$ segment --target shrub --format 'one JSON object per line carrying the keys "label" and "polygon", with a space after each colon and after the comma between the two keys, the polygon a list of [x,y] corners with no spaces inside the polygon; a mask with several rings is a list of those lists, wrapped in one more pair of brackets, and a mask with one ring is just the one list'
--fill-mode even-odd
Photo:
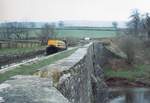
{"label": "shrub", "polygon": [[129,64],[133,64],[135,59],[135,54],[137,46],[139,46],[138,43],[138,39],[134,37],[130,36],[125,36],[121,38],[120,41],[119,47],[120,45],[120,47],[127,56],[126,62]]}
{"label": "shrub", "polygon": [[67,37],[66,39],[68,46],[75,46],[79,44],[80,39],[76,38]]}

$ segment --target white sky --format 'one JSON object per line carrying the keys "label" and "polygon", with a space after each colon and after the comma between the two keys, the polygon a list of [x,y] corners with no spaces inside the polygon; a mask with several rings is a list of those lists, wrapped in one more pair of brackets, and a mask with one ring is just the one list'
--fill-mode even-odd
{"label": "white sky", "polygon": [[150,0],[0,0],[0,20],[2,21],[15,20],[31,20],[38,21],[36,20],[45,21],[64,20],[82,20],[105,21],[118,21],[127,20],[132,10],[135,8],[139,9],[142,12],[150,12]]}

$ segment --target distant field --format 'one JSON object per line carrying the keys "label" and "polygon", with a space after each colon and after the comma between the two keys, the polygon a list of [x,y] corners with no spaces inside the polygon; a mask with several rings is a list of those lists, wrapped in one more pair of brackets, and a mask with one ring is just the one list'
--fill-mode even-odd
{"label": "distant field", "polygon": [[[108,37],[112,37],[116,36],[116,32],[114,28],[110,27],[67,27],[63,28],[58,28],[56,29],[57,37],[68,37],[83,38],[85,37],[96,38]],[[40,35],[41,31],[42,30],[37,29],[35,30],[31,30],[29,34],[31,34],[31,37],[37,37],[35,36]]]}
{"label": "distant field", "polygon": [[111,27],[66,27],[62,28],[57,28],[60,29],[65,29],[78,30],[115,30],[115,28]]}
{"label": "distant field", "polygon": [[63,29],[65,30],[61,29],[59,30],[57,30],[57,37],[73,37],[82,38],[86,37],[95,38],[110,37],[114,37],[116,35],[116,31],[112,30],[107,30],[109,31],[105,30],[67,30]]}

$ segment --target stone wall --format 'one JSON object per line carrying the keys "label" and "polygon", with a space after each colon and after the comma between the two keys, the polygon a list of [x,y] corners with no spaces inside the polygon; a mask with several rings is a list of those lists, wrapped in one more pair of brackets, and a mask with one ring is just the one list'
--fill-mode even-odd
{"label": "stone wall", "polygon": [[[104,53],[104,48],[102,44],[100,43],[95,42],[80,48],[73,54],[69,57],[59,61],[59,62],[56,63],[41,69],[35,74],[38,75],[42,77],[52,77],[54,82],[54,86],[72,103],[106,103],[107,97],[106,99],[107,94],[106,90],[106,86],[103,80],[103,71],[101,67],[105,58]],[[53,75],[54,73],[55,75],[55,76]],[[57,76],[57,81],[56,79]]]}
{"label": "stone wall", "polygon": [[[97,42],[94,42],[82,47],[81,47],[70,56],[66,58],[55,63],[40,69],[34,75],[39,76],[35,78],[37,78],[42,77],[40,82],[41,82],[41,84],[46,82],[42,82],[42,78],[48,80],[52,82],[52,86],[45,86],[47,87],[48,92],[43,90],[42,92],[44,92],[42,94],[49,94],[45,96],[48,96],[55,97],[55,95],[61,95],[60,98],[53,98],[54,99],[56,100],[51,101],[52,98],[47,98],[46,97],[47,101],[45,102],[40,102],[43,103],[69,103],[67,102],[74,103],[106,103],[107,99],[107,87],[104,82],[103,79],[103,71],[101,67],[101,66],[105,60],[104,52],[104,48],[102,44]],[[23,82],[16,82],[19,80],[17,78],[15,85],[19,86],[20,83],[24,83],[30,88],[26,90],[32,90],[31,87],[34,88],[33,94],[38,93],[40,98],[43,98],[41,97],[39,92],[36,92],[41,89],[39,88],[45,88],[41,86],[39,82],[34,79],[33,79],[31,75],[30,79],[34,81],[32,82],[34,83],[28,82],[28,78],[27,80],[23,78],[22,79]],[[53,87],[54,90],[54,86],[59,92],[60,93],[56,92],[54,96],[51,95],[54,94],[50,92]],[[12,80],[11,79],[8,83],[7,80],[5,83],[10,85]],[[31,93],[25,92],[25,93],[30,94],[32,97],[32,91]],[[19,95],[19,93],[24,93],[19,91],[16,95]],[[34,97],[29,99],[33,99],[32,101],[36,98],[33,96]],[[34,103],[40,103],[37,98],[37,102]],[[5,91],[9,92],[9,88]],[[10,96],[7,96],[7,101],[9,97]],[[35,88],[38,87],[37,91]],[[10,102],[6,102],[6,103],[10,103]],[[21,81],[21,80],[20,78],[19,81]],[[16,103],[14,102],[12,102],[12,103]],[[26,102],[29,103],[31,102]],[[49,91],[48,88],[49,87]]]}
{"label": "stone wall", "polygon": [[53,81],[48,78],[40,78],[36,76],[23,76],[20,75],[13,77],[9,80],[6,81],[2,84],[0,84],[0,103],[70,103],[54,86],[53,88],[52,82]]}

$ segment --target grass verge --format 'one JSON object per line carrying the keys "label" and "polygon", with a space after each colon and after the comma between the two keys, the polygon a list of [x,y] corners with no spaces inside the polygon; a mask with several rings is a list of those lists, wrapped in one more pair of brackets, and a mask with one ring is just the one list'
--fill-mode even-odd
{"label": "grass verge", "polygon": [[28,47],[24,48],[6,48],[0,49],[0,55],[6,55],[11,54],[11,55],[15,54],[19,54],[31,52],[40,50],[45,49],[45,46],[39,46],[37,47],[30,47],[26,48]]}
{"label": "grass verge", "polygon": [[76,48],[71,50],[70,50],[62,52],[61,52],[46,59],[38,62],[34,64],[28,65],[23,65],[12,70],[6,72],[2,74],[0,74],[0,83],[4,82],[4,81],[9,79],[11,77],[17,75],[31,75],[36,72],[36,70],[40,68],[55,62],[59,60],[69,56],[78,49]]}

